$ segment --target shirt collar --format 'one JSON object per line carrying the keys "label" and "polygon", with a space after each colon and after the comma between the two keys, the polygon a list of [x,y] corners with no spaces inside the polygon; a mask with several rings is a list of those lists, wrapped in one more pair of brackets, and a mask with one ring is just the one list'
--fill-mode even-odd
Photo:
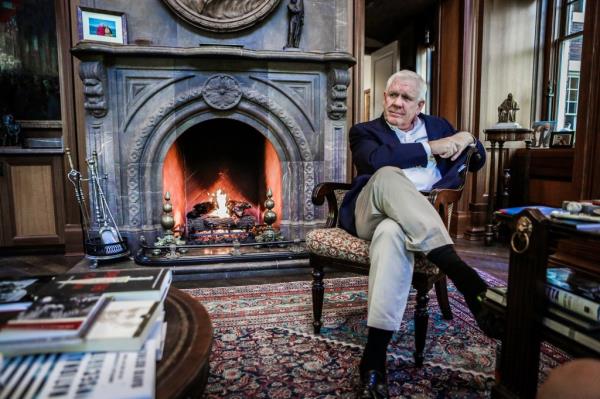
{"label": "shirt collar", "polygon": [[384,119],[387,125],[397,134],[399,133],[404,134],[408,134],[408,135],[416,133],[423,124],[424,123],[419,116],[419,114],[416,115],[412,123],[412,125],[410,129],[405,131],[401,129],[396,126],[392,125]]}

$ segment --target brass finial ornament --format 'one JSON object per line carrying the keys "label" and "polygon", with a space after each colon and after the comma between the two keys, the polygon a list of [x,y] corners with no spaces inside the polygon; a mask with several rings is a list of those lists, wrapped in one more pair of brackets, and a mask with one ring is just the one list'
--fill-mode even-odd
{"label": "brass finial ornament", "polygon": [[185,241],[175,237],[173,230],[172,230],[175,225],[175,220],[173,216],[173,206],[170,201],[171,199],[171,194],[167,191],[164,196],[164,202],[162,207],[163,213],[161,217],[161,225],[165,233],[164,237],[157,237],[155,246],[185,245]]}
{"label": "brass finial ornament", "polygon": [[165,238],[168,236],[173,236],[173,232],[172,229],[175,225],[175,221],[172,213],[173,207],[170,201],[170,192],[167,191],[164,196],[163,210],[163,214],[161,218],[161,225],[165,231]]}
{"label": "brass finial ornament", "polygon": [[263,221],[265,225],[266,225],[261,233],[255,237],[257,242],[267,242],[280,241],[284,239],[280,232],[274,229],[272,225],[277,219],[277,214],[272,210],[275,206],[275,202],[272,198],[273,194],[270,188],[267,191],[267,198],[264,203],[266,210],[263,215]]}

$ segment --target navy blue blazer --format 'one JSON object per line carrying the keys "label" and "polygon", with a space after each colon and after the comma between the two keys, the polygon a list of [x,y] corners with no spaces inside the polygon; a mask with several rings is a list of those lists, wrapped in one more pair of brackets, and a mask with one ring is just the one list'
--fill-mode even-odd
{"label": "navy blue blazer", "polygon": [[[401,144],[395,132],[389,127],[382,114],[380,118],[364,123],[357,124],[350,129],[349,138],[353,161],[357,170],[357,177],[353,180],[351,189],[346,195],[341,205],[339,217],[340,226],[351,234],[356,235],[354,212],[357,197],[361,190],[376,170],[384,166],[394,166],[404,169],[419,166],[425,167],[428,161],[426,152],[421,143],[413,143]],[[456,188],[462,183],[459,173],[465,160],[467,150],[454,161],[436,156],[437,165],[442,177],[432,188]],[[450,136],[456,133],[456,129],[445,119],[429,115],[419,114],[419,118],[423,120],[430,141]],[[478,160],[472,159],[469,166],[471,171],[479,170],[485,164],[485,151],[483,145],[477,140],[477,150],[481,156]]]}

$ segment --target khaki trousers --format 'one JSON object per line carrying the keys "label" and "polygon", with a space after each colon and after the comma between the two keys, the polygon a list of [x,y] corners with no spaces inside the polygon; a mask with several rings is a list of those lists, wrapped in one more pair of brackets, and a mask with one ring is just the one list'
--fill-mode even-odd
{"label": "khaki trousers", "polygon": [[378,170],[370,179],[358,196],[355,211],[356,226],[358,237],[370,241],[370,264],[368,295],[368,326],[390,331],[398,330],[405,310],[414,270],[414,252],[426,252],[444,245],[453,244],[448,232],[436,210],[399,168],[387,166]]}

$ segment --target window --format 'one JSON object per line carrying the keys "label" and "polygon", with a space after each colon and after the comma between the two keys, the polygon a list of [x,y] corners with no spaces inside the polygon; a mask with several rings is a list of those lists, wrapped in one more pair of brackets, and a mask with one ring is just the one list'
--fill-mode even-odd
{"label": "window", "polygon": [[585,8],[585,0],[557,0],[557,11],[555,15],[554,26],[555,38],[553,44],[553,54],[555,61],[553,67],[553,75],[556,82],[556,101],[554,105],[554,112],[557,129],[576,130],[576,126],[579,92],[581,58],[583,38],[583,31]]}
{"label": "window", "polygon": [[431,91],[432,69],[432,54],[433,50],[429,47],[420,47],[417,49],[416,66],[416,71],[423,79],[427,85],[426,101],[423,109],[423,113],[428,114],[431,112]]}
{"label": "window", "polygon": [[58,56],[54,1],[24,0],[0,0],[0,115],[12,114],[16,120],[61,120],[59,87]]}

